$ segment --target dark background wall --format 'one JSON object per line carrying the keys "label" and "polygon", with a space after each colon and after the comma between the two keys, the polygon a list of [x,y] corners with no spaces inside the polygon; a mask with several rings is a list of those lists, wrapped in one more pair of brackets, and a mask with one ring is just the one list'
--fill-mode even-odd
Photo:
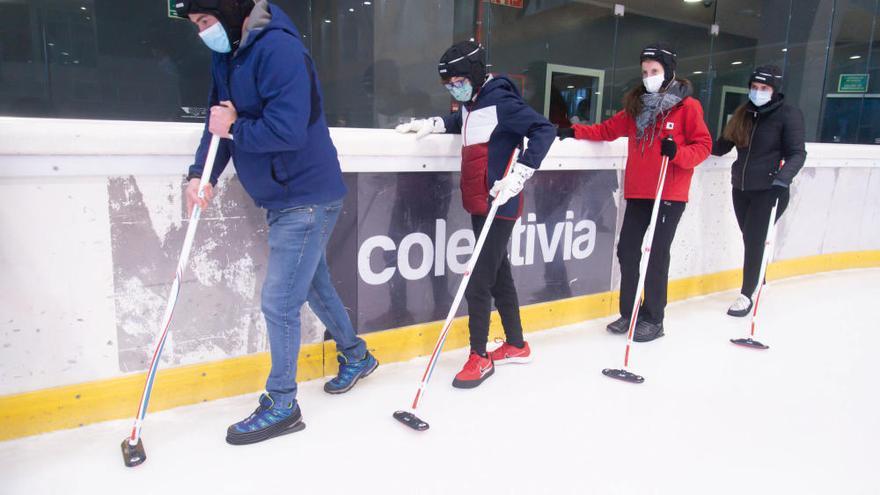
{"label": "dark background wall", "polygon": [[[880,144],[880,97],[877,53],[880,41],[877,25],[880,0],[719,0],[691,3],[680,0],[620,0],[626,11],[622,17],[614,16],[614,2],[585,0],[523,0],[521,9],[477,0],[277,0],[299,28],[316,61],[326,96],[326,110],[330,126],[387,128],[415,116],[443,113],[451,101],[437,81],[435,60],[455,40],[475,37],[486,46],[493,71],[515,74],[523,84],[527,99],[543,112],[546,64],[551,63],[604,71],[601,115],[605,118],[620,108],[621,94],[639,82],[638,52],[649,41],[666,40],[678,48],[680,61],[679,75],[691,80],[706,111],[706,119],[715,134],[730,108],[721,108],[724,88],[744,88],[754,66],[771,62],[784,68],[786,97],[805,111],[809,141]],[[0,3],[0,115],[166,121],[197,121],[203,118],[209,79],[207,51],[187,22],[167,18],[167,0],[6,0]],[[869,86],[865,92],[843,94],[837,90],[841,74],[868,74]],[[729,96],[728,106],[744,101],[742,96]],[[711,25],[718,25],[718,35],[711,35]]]}

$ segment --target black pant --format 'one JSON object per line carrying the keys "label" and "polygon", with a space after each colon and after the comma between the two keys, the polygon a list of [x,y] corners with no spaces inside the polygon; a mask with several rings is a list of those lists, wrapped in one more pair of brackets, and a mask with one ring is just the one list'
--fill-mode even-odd
{"label": "black pant", "polygon": [[[466,289],[465,294],[468,306],[470,341],[471,349],[481,354],[486,352],[493,298],[500,315],[507,342],[518,346],[522,345],[523,339],[519,308],[518,298],[507,254],[507,247],[515,222],[496,218],[493,222]],[[482,229],[487,217],[472,215],[472,226],[477,239]]]}
{"label": "black pant", "polygon": [[[661,201],[645,281],[644,300],[639,313],[639,318],[658,324],[663,322],[667,300],[667,290],[670,259],[670,249],[678,225],[686,206],[686,202]],[[621,315],[628,318],[631,316],[637,289],[641,256],[641,245],[649,224],[654,200],[632,199],[627,201],[617,252],[621,270],[620,303]]]}
{"label": "black pant", "polygon": [[[774,202],[775,196],[771,190],[753,191],[743,191],[733,188],[733,204],[738,223],[743,235],[744,249],[743,276],[741,293],[751,298],[757,288],[764,251],[764,246],[769,224],[769,218]],[[777,222],[788,205],[790,197],[789,192],[786,188],[780,196],[776,217]]]}

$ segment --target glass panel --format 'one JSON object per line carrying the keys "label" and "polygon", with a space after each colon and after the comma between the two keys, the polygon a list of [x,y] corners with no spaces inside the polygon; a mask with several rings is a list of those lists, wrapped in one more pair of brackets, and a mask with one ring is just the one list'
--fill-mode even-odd
{"label": "glass panel", "polygon": [[750,75],[757,66],[770,64],[785,68],[787,24],[792,6],[792,0],[720,0],[718,4],[718,23],[721,31],[714,41],[712,58],[713,72],[713,96],[710,107],[706,110],[707,120],[713,135],[718,136],[729,118],[739,105],[747,102],[748,82]]}
{"label": "glass panel", "polygon": [[868,57],[869,92],[872,96],[864,100],[864,107],[861,112],[861,129],[860,142],[870,144],[880,144],[880,100],[877,96],[880,92],[880,0],[876,0],[876,4],[872,30],[873,34]]}
{"label": "glass panel", "polygon": [[657,8],[656,2],[649,0],[633,0],[625,2],[626,12],[620,23],[618,34],[616,66],[613,108],[619,111],[623,94],[642,83],[639,56],[643,48],[650,43],[659,41],[669,43],[678,53],[677,76],[691,81],[694,87],[694,96],[705,106],[711,97],[709,80],[706,76],[709,69],[710,37],[710,27],[714,20],[716,5],[712,2],[700,2],[694,3],[676,2],[672,5],[664,4],[663,8]]}
{"label": "glass panel", "polygon": [[785,72],[785,88],[787,100],[801,109],[805,115],[806,135],[807,141],[816,141],[821,106],[816,103],[822,101],[828,40],[830,31],[834,0],[795,0],[791,11]]}
{"label": "glass panel", "polygon": [[44,47],[38,9],[28,0],[19,0],[10,2],[0,2],[0,114],[37,117],[50,115],[51,103],[48,87]]}
{"label": "glass panel", "polygon": [[824,142],[845,143],[874,143],[876,132],[872,125],[874,120],[870,114],[870,110],[876,110],[875,97],[869,96],[869,75],[868,65],[876,23],[875,12],[877,8],[877,0],[837,0],[827,75],[824,106],[820,139]]}
{"label": "glass panel", "polygon": [[[210,55],[191,25],[183,20],[168,19],[166,1],[90,0],[71,2],[64,0],[0,1],[0,113],[15,115],[146,120],[203,120],[210,81]],[[473,36],[476,1],[334,0],[280,0],[276,3],[292,18],[313,54],[324,88],[328,122],[333,126],[389,127],[415,116],[434,115],[449,109],[449,96],[438,82],[436,60],[453,43],[453,32]]]}
{"label": "glass panel", "polygon": [[548,117],[555,125],[568,126],[572,120],[594,122],[600,117],[607,76],[613,68],[611,45],[616,22],[612,2],[589,2],[562,0],[534,0],[511,5],[487,4],[487,16],[489,20],[489,36],[483,40],[487,48],[492,71],[507,75],[520,85],[526,100],[534,109]]}
{"label": "glass panel", "polygon": [[[879,0],[669,0],[659,8],[654,0],[423,0],[276,0],[300,30],[315,59],[324,88],[329,125],[388,128],[411,117],[440,114],[451,108],[451,99],[437,81],[436,60],[452,42],[474,37],[486,46],[491,70],[513,76],[531,105],[560,124],[603,120],[621,107],[621,94],[640,82],[638,51],[650,41],[667,41],[679,50],[679,76],[690,79],[705,109],[708,124],[716,136],[731,110],[744,101],[743,90],[753,66],[771,62],[783,67],[787,99],[805,112],[808,140],[873,143],[877,138],[874,95],[880,93],[877,16]],[[210,56],[189,23],[168,19],[165,1],[105,0],[7,0],[0,2],[0,112],[5,115],[146,120],[197,121],[203,119],[210,78]],[[838,96],[843,74],[845,86],[859,88],[860,77],[867,75],[867,91]],[[623,18],[613,15],[616,3],[626,8]],[[718,36],[708,34],[714,22],[721,26]]]}
{"label": "glass panel", "polygon": [[36,2],[43,15],[53,108],[52,115],[62,117],[149,120],[186,120],[188,107],[205,107],[209,75],[208,68],[209,58],[193,30],[185,21],[168,19],[167,5],[162,2],[121,2],[114,0],[83,0],[76,2],[61,0],[42,0]]}
{"label": "glass panel", "polygon": [[436,62],[452,43],[456,11],[461,8],[471,12],[469,5],[462,5],[444,0],[423,1],[389,0],[355,1],[347,0],[312,1],[313,54],[320,72],[325,98],[325,108],[330,126],[390,128],[413,117],[442,114],[449,106],[449,95],[439,83]]}

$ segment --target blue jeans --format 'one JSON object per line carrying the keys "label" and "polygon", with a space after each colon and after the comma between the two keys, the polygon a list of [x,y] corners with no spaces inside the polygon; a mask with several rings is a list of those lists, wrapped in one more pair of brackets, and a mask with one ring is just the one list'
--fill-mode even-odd
{"label": "blue jeans", "polygon": [[336,342],[338,350],[351,360],[362,360],[366,352],[366,343],[357,336],[344,306],[332,284],[325,254],[326,246],[342,208],[342,201],[327,204],[303,206],[281,210],[269,210],[267,214],[269,229],[269,260],[266,278],[262,288],[262,310],[267,324],[272,365],[265,389],[276,403],[285,405],[296,399],[297,386],[296,379],[297,362],[301,341],[301,324],[300,317],[302,305],[307,302]]}

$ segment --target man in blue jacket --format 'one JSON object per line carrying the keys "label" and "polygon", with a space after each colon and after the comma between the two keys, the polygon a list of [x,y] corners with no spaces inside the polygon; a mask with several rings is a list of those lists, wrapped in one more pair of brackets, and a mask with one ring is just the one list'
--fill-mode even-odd
{"label": "man in blue jacket", "polygon": [[375,370],[379,364],[359,338],[330,279],[325,250],[346,194],[336,150],[331,140],[322,107],[322,96],[313,62],[291,20],[280,8],[263,0],[177,0],[175,7],[178,15],[195,23],[205,44],[214,52],[212,62],[213,83],[210,98],[211,109],[194,163],[188,174],[187,203],[190,210],[196,202],[204,209],[212,196],[212,186],[207,187],[205,201],[196,196],[212,133],[222,138],[210,182],[213,186],[232,157],[240,182],[259,207],[266,208],[269,228],[269,263],[261,296],[262,310],[267,324],[272,364],[266,387],[253,414],[228,428],[227,443],[247,444],[303,429],[302,416],[296,400],[296,372],[300,341],[300,309],[307,301],[337,343],[340,374],[324,386],[326,393],[344,393]]}
{"label": "man in blue jacket", "polygon": [[[459,388],[475,388],[494,373],[494,364],[525,363],[531,360],[530,346],[524,341],[517,294],[507,253],[507,246],[517,219],[521,216],[523,205],[522,190],[525,182],[540,165],[555,139],[556,129],[549,121],[526,104],[514,83],[506,77],[487,74],[483,48],[472,41],[456,43],[443,54],[438,67],[441,81],[454,98],[462,104],[460,110],[448,116],[417,120],[397,126],[398,133],[417,132],[417,139],[432,133],[453,133],[462,135],[461,191],[464,209],[471,214],[473,230],[477,236],[485,226],[492,199],[501,205],[484,244],[465,292],[468,308],[471,353],[461,372],[456,375],[452,386]],[[506,339],[502,345],[490,353],[486,350],[493,299],[500,315]],[[519,153],[514,164],[508,167],[527,136],[528,148]]]}

